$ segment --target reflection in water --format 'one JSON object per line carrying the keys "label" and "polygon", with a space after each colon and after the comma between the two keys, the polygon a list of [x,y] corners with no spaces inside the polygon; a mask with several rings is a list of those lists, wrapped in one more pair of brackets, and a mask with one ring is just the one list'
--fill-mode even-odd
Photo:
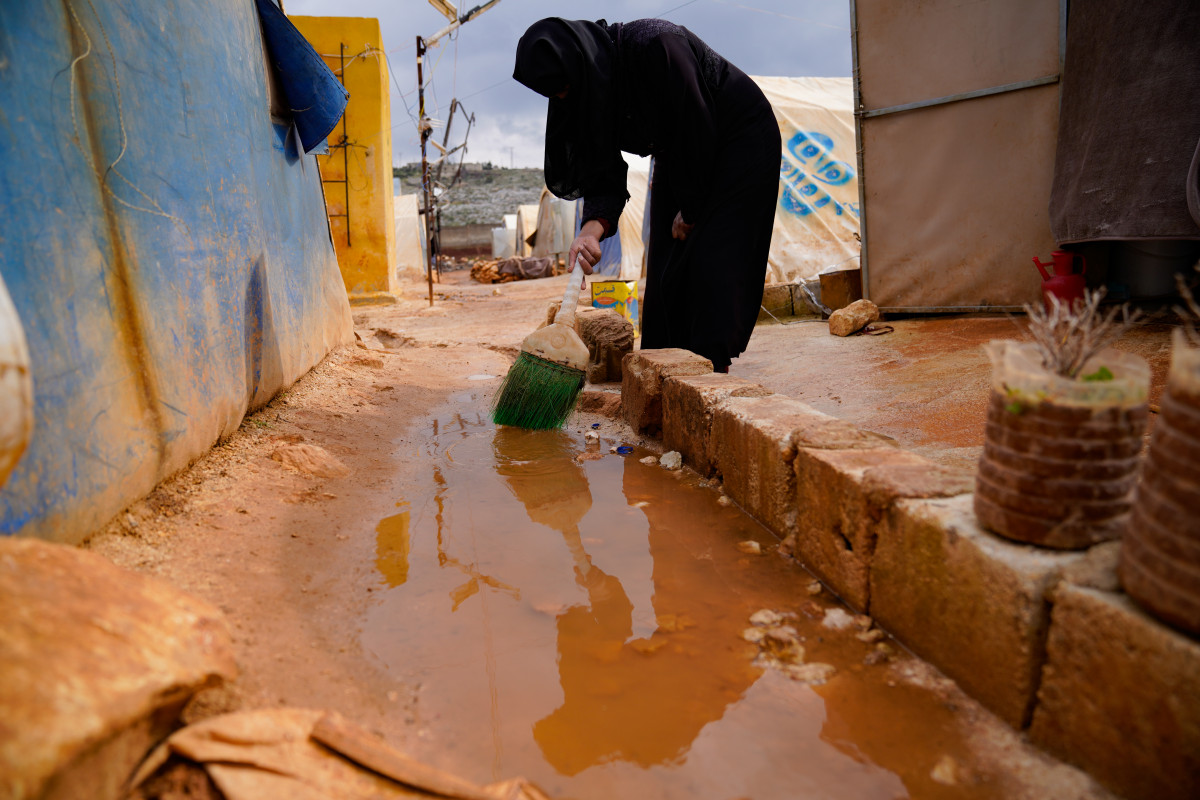
{"label": "reflection in water", "polygon": [[576,534],[567,538],[576,562],[576,581],[587,590],[588,606],[571,606],[557,618],[559,676],[565,699],[561,706],[534,726],[534,735],[547,759],[564,775],[574,775],[594,765],[620,759],[646,767],[681,760],[705,725],[721,718],[727,706],[738,699],[760,674],[737,647],[710,646],[711,632],[697,630],[697,619],[708,621],[712,613],[703,595],[698,595],[685,576],[691,570],[713,571],[711,562],[697,561],[672,533],[679,514],[649,482],[660,476],[631,458],[624,464],[623,487],[628,505],[640,505],[649,523],[649,542],[653,563],[653,603],[659,626],[649,638],[631,639],[633,608],[619,580],[592,566]]}
{"label": "reflection in water", "polygon": [[412,502],[378,524],[374,556],[389,591],[376,593],[364,626],[364,646],[401,680],[422,687],[418,728],[427,732],[406,741],[414,755],[482,782],[519,773],[535,780],[554,796],[580,798],[647,797],[678,799],[897,798],[908,790],[918,797],[938,797],[941,788],[927,777],[942,753],[967,761],[952,725],[927,695],[889,686],[884,666],[864,673],[861,661],[872,645],[819,628],[820,612],[796,621],[812,659],[837,664],[839,677],[817,690],[752,666],[755,649],[740,638],[750,614],[764,607],[796,610],[812,604],[803,588],[810,578],[792,564],[774,557],[748,558],[736,546],[742,540],[771,541],[757,523],[671,472],[615,456],[578,463],[584,443],[577,433],[492,428],[484,418],[449,416],[423,444],[422,473],[407,478],[403,491]]}
{"label": "reflection in water", "polygon": [[407,510],[399,514],[385,518],[378,523],[376,530],[376,566],[390,587],[397,587],[407,582],[409,567],[409,554],[411,545],[410,534],[410,513],[406,503],[397,503]]}

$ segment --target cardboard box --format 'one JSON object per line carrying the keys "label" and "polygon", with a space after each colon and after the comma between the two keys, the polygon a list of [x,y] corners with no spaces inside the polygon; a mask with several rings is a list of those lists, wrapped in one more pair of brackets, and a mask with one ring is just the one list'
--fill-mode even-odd
{"label": "cardboard box", "polygon": [[594,308],[609,309],[615,310],[631,322],[637,331],[639,324],[638,297],[637,280],[607,280],[591,282],[591,303]]}

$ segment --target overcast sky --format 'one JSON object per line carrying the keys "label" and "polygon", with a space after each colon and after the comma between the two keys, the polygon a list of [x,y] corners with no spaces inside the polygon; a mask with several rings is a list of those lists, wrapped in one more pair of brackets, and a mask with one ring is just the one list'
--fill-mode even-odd
{"label": "overcast sky", "polygon": [[[453,39],[445,38],[427,54],[427,111],[435,121],[443,121],[455,96],[477,120],[469,136],[467,160],[523,167],[542,167],[546,100],[511,79],[516,43],[529,24],[548,16],[616,22],[648,17],[664,18],[689,28],[723,56],[751,75],[840,77],[851,73],[848,0],[559,0],[503,0],[461,28]],[[417,111],[415,36],[431,36],[448,22],[427,0],[285,0],[284,7],[289,15],[378,17],[385,46],[397,85],[392,86],[393,161],[400,165],[421,158],[414,120]],[[455,119],[450,143],[460,142],[465,126],[461,118]],[[458,2],[460,13],[480,4],[483,0]]]}

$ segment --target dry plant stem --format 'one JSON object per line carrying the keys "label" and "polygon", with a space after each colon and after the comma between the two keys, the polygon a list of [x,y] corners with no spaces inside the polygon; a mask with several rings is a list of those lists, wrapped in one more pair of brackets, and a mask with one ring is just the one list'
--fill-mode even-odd
{"label": "dry plant stem", "polygon": [[[1140,310],[1130,311],[1127,305],[1114,308],[1104,315],[1099,310],[1099,304],[1106,291],[1102,288],[1096,291],[1087,291],[1082,302],[1070,307],[1062,304],[1057,297],[1050,296],[1050,310],[1025,305],[1029,320],[1029,332],[1043,359],[1043,365],[1058,376],[1075,379],[1087,361],[1126,332],[1140,316]],[[1122,320],[1116,321],[1119,313]]]}
{"label": "dry plant stem", "polygon": [[[1194,294],[1181,273],[1176,275],[1176,280],[1179,292],[1185,304],[1185,307],[1176,307],[1175,310],[1184,321],[1183,330],[1192,345],[1200,348],[1200,335],[1197,331],[1197,326],[1200,322],[1200,305],[1195,298]],[[1200,273],[1200,261],[1192,268],[1195,272]]]}

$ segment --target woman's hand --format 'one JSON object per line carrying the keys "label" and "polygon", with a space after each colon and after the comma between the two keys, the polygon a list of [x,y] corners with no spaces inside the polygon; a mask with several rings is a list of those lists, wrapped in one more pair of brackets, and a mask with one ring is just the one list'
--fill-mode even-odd
{"label": "woman's hand", "polygon": [[694,225],[685,223],[682,217],[682,213],[678,212],[672,224],[672,238],[679,240],[686,240],[688,236],[693,229]]}
{"label": "woman's hand", "polygon": [[589,220],[581,226],[579,234],[574,240],[569,250],[567,266],[570,270],[578,259],[584,275],[592,274],[594,265],[601,259],[600,239],[603,235],[604,229],[600,222],[596,220]]}

